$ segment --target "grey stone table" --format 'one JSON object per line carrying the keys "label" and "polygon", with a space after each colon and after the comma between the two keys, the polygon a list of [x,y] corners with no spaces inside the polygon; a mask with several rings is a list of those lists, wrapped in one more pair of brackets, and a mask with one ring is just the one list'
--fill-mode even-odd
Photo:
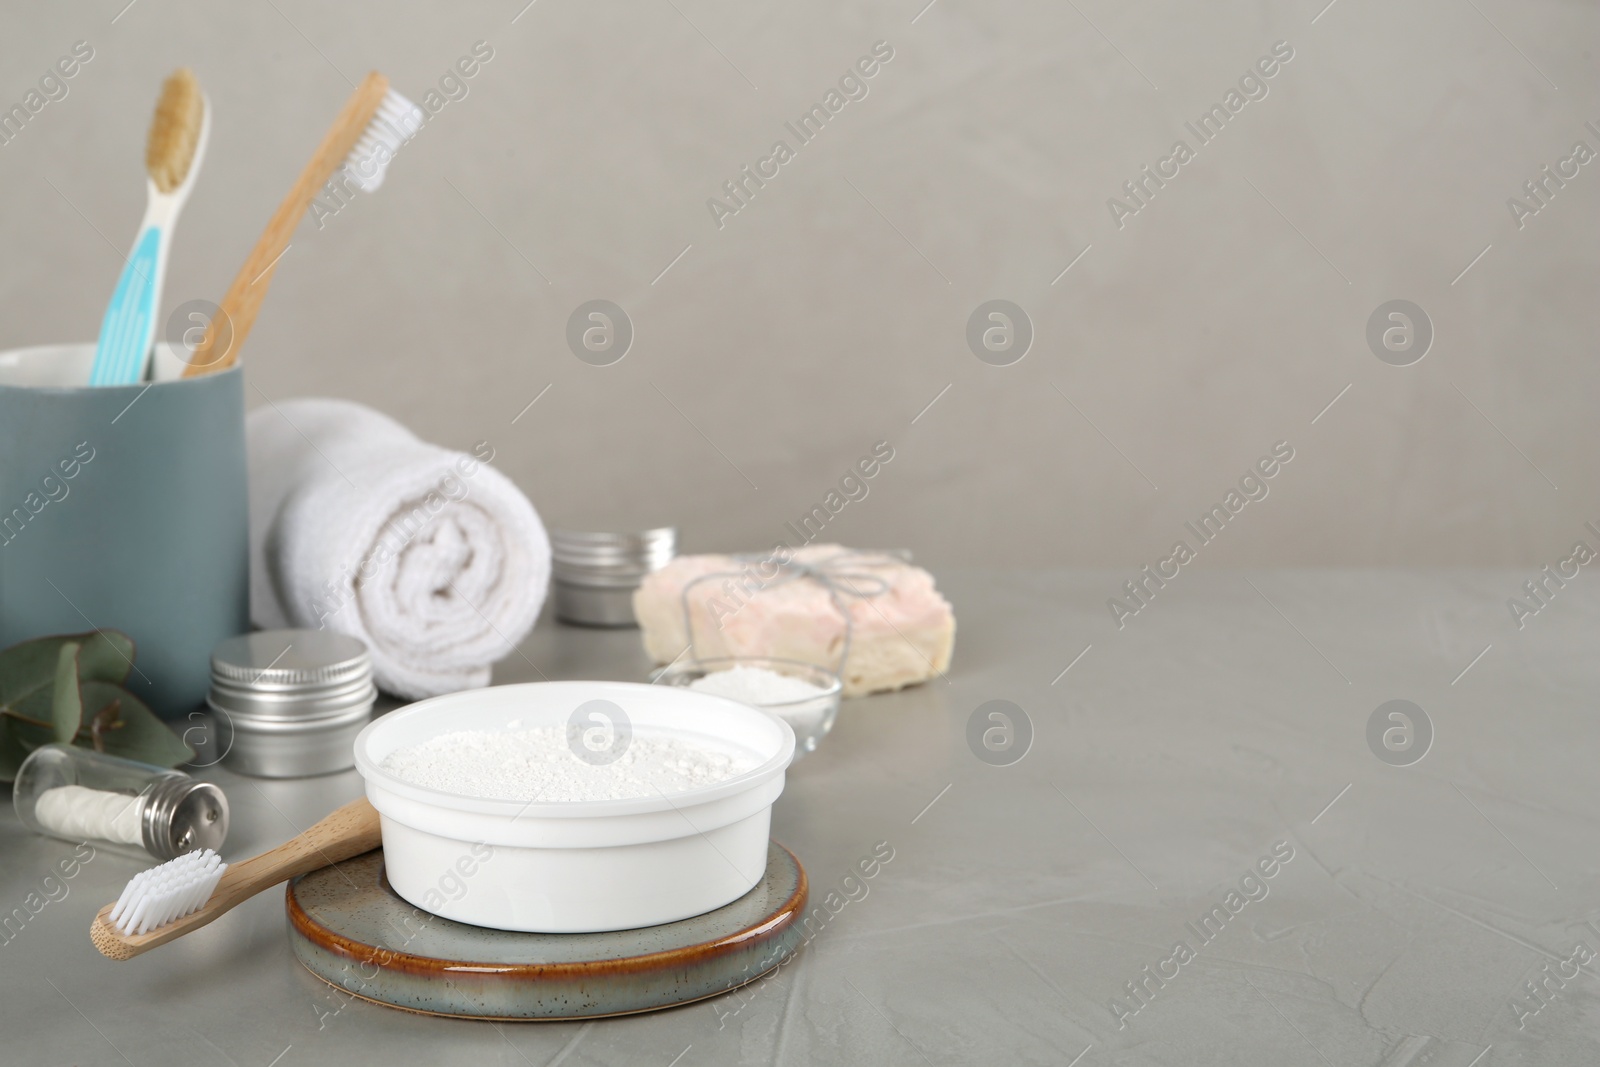
{"label": "grey stone table", "polygon": [[[1119,630],[1106,604],[1130,575],[1086,572],[941,574],[961,623],[950,677],[901,693],[848,702],[824,747],[793,770],[773,830],[808,865],[816,900],[833,891],[836,912],[790,967],[738,994],[654,1014],[583,1023],[499,1025],[416,1016],[347,998],[299,968],[288,949],[281,892],[263,895],[193,936],[125,964],[99,958],[85,933],[94,910],[116,895],[136,865],[102,854],[0,947],[0,1064],[30,1065],[534,1064],[1105,1064],[1442,1067],[1600,1064],[1600,946],[1598,799],[1600,583],[1580,575],[1518,627],[1506,604],[1532,575],[1507,572],[1279,572],[1182,572]],[[256,782],[211,769],[234,803],[233,858],[270,846],[359,793],[354,772],[320,780]],[[499,681],[588,677],[642,679],[647,669],[636,634],[571,630],[545,622],[502,664]],[[7,808],[0,815],[0,908],[17,907],[72,846],[27,835]],[[969,746],[969,719],[988,701],[1011,701],[1032,725],[1031,747],[1014,763],[1027,723],[978,717],[994,749]],[[881,841],[894,855],[871,882],[845,879]],[[1369,719],[1391,699],[1415,705],[1402,720],[1385,710],[1369,744]]]}

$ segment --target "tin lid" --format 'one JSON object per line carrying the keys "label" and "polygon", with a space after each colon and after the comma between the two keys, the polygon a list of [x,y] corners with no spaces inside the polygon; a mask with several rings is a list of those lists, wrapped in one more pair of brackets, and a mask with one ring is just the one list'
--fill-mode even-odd
{"label": "tin lid", "polygon": [[168,860],[191,851],[202,849],[220,850],[229,829],[229,807],[225,794],[214,784],[175,774],[159,782],[148,795],[141,814],[141,830],[144,848],[159,859]]}
{"label": "tin lid", "polygon": [[279,720],[319,720],[371,702],[376,696],[372,681],[370,656],[364,643],[353,636],[326,630],[302,630],[284,629],[245,634],[224,640],[216,646],[211,659],[212,685],[208,703],[232,715],[254,716]]}
{"label": "tin lid", "polygon": [[354,636],[327,630],[282,629],[245,634],[226,639],[217,645],[212,654],[211,663],[214,678],[266,687],[315,687],[370,673],[370,656],[364,643]]}
{"label": "tin lid", "polygon": [[637,532],[587,532],[557,529],[550,532],[554,577],[578,583],[604,585],[635,584],[646,575],[666,565],[674,557],[676,550],[676,531],[674,527],[661,527]]}

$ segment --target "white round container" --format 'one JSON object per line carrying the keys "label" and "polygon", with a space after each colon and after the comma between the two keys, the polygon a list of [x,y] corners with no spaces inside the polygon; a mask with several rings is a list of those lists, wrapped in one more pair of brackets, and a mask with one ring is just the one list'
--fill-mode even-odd
{"label": "white round container", "polygon": [[[783,720],[758,708],[684,689],[612,682],[555,682],[492,687],[429,699],[389,714],[368,725],[355,740],[355,759],[369,799],[380,815],[387,879],[398,895],[425,911],[468,924],[515,931],[569,933],[628,929],[675,921],[719,908],[754,888],[766,867],[771,805],[781,793],[795,747],[794,732]],[[381,769],[388,754],[461,729],[494,731],[571,723],[576,710],[593,700],[607,700],[621,709],[634,736],[665,736],[745,749],[761,761],[753,770],[713,785],[654,797],[576,802],[534,802],[466,797],[411,784]]]}

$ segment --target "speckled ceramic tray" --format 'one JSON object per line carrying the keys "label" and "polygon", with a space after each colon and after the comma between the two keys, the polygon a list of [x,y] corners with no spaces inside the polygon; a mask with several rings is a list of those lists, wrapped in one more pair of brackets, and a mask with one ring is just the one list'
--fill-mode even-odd
{"label": "speckled ceramic tray", "polygon": [[806,874],[793,853],[771,842],[765,879],[746,895],[715,911],[685,920],[642,929],[586,934],[543,934],[508,932],[461,924],[418,909],[394,893],[385,879],[381,849],[294,879],[285,892],[290,938],[296,958],[317,977],[357,997],[411,1011],[457,1017],[502,1020],[580,1019],[649,1011],[715,996],[757,978],[793,955],[802,941],[801,921],[808,895]]}

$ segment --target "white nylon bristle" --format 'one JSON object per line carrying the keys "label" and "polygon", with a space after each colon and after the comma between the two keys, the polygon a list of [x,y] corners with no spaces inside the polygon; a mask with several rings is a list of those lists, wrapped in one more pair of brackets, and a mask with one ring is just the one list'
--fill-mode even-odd
{"label": "white nylon bristle", "polygon": [[350,183],[367,193],[374,191],[382,184],[387,166],[399,149],[419,132],[426,118],[422,109],[391,89],[385,95],[373,117],[344,164],[343,172]]}
{"label": "white nylon bristle", "polygon": [[135,875],[128,883],[108,917],[109,922],[125,935],[144,934],[160,928],[201,908],[210,898],[227,867],[212,849],[189,853]]}

